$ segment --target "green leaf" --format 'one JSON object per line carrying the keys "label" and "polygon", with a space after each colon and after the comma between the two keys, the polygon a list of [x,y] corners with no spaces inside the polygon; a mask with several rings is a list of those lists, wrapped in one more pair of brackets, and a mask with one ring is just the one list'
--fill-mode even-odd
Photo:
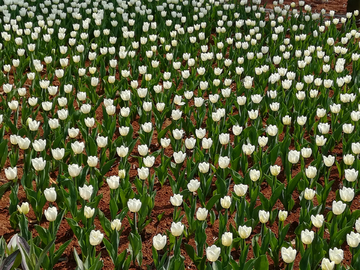
{"label": "green leaf", "polygon": [[278,186],[272,194],[270,200],[270,206],[271,210],[272,208],[275,204],[277,200],[280,196],[282,192],[282,191],[284,188],[284,184],[282,184]]}
{"label": "green leaf", "polygon": [[35,269],[39,269],[40,270],[40,267],[45,257],[50,249],[54,244],[55,243],[55,239],[53,239],[43,250],[40,255],[36,264]]}
{"label": "green leaf", "polygon": [[269,269],[269,263],[267,258],[266,255],[262,255],[256,259],[254,264],[254,268],[257,269],[266,270],[264,269]]}
{"label": "green leaf", "polygon": [[[10,181],[0,186],[0,201],[1,199],[4,194],[11,186],[12,182]],[[1,169],[1,165],[0,167]]]}
{"label": "green leaf", "polygon": [[86,146],[89,146],[85,149],[88,151],[86,151],[88,156],[96,156],[97,154],[97,145],[94,139],[90,136],[87,137]]}
{"label": "green leaf", "polygon": [[72,239],[71,239],[67,241],[59,247],[59,248],[54,254],[53,258],[53,262],[56,264],[67,247],[72,241]]}
{"label": "green leaf", "polygon": [[17,250],[11,254],[7,257],[6,258],[2,263],[0,266],[0,269],[3,270],[10,270],[12,267],[15,261],[17,256],[20,252],[21,251]]}
{"label": "green leaf", "polygon": [[[8,156],[8,140],[5,139],[5,140],[1,142],[0,147],[1,158],[0,159],[0,170],[5,164],[6,160]],[[0,199],[1,197],[1,192],[0,194]]]}
{"label": "green leaf", "polygon": [[115,264],[117,257],[117,251],[115,251],[111,243],[105,238],[103,238],[103,242],[110,257],[114,264]]}
{"label": "green leaf", "polygon": [[78,267],[80,270],[85,270],[84,267],[84,265],[82,261],[79,257],[77,253],[75,247],[74,250],[74,257]]}
{"label": "green leaf", "polygon": [[333,237],[334,238],[330,240],[330,246],[339,246],[345,241],[346,237],[347,234],[351,232],[352,228],[352,226],[348,226],[338,231]]}
{"label": "green leaf", "polygon": [[113,159],[111,160],[104,164],[104,165],[101,169],[101,174],[104,176],[110,169],[116,160],[117,159]]}
{"label": "green leaf", "polygon": [[35,225],[35,228],[39,235],[39,236],[44,244],[47,245],[48,243],[48,235],[46,229],[45,229],[42,227],[38,225]]}
{"label": "green leaf", "polygon": [[206,209],[208,210],[212,210],[211,209],[217,201],[218,203],[221,197],[221,195],[219,194],[217,194],[215,195],[210,199],[206,205]]}
{"label": "green leaf", "polygon": [[165,213],[165,211],[163,212],[157,216],[157,221],[160,222]]}
{"label": "green leaf", "polygon": [[270,160],[271,164],[275,164],[276,158],[277,160],[280,145],[278,144],[271,150],[270,155]]}
{"label": "green leaf", "polygon": [[98,215],[101,225],[105,232],[108,237],[110,237],[110,235],[112,231],[111,227],[111,223],[105,216],[103,212],[99,209],[98,211]]}

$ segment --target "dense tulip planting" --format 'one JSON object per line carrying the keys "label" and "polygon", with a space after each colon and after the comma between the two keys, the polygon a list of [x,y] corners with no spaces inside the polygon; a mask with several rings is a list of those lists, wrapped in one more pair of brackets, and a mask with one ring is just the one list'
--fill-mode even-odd
{"label": "dense tulip planting", "polygon": [[[139,266],[145,269],[184,269],[190,266],[199,269],[237,269],[241,270],[276,269],[360,269],[360,211],[352,203],[359,192],[360,146],[360,94],[359,33],[355,24],[356,11],[340,18],[332,11],[315,12],[302,1],[288,5],[279,0],[269,11],[256,0],[223,1],[205,0],[129,0],[80,1],[62,0],[5,0],[0,7],[0,170],[5,180],[0,187],[0,197],[9,194],[9,221],[14,233],[0,241],[0,269],[51,269],[57,265],[70,244],[76,241],[78,248],[72,250],[78,269],[102,269],[104,265],[99,246],[106,250],[112,262],[112,269],[127,269]],[[154,218],[161,222],[163,214],[154,217],[157,194],[164,187],[171,187],[172,193],[167,203],[173,212],[171,226],[151,236],[152,261],[144,264],[144,232]],[[66,223],[75,236],[59,243],[57,235],[59,228]],[[120,237],[124,236],[124,222],[129,228],[125,236],[127,248],[120,252]],[[110,194],[106,209],[100,209],[105,188]],[[217,237],[209,237],[205,230],[215,224]],[[21,189],[27,199],[19,199]],[[351,255],[345,261],[344,250]]]}

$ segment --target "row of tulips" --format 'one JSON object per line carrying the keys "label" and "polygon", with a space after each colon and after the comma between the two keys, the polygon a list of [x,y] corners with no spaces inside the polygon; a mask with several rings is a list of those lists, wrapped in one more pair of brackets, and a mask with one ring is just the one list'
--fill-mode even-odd
{"label": "row of tulips", "polygon": [[[360,259],[359,245],[360,213],[351,205],[358,191],[359,148],[358,63],[359,34],[353,22],[357,12],[339,20],[332,11],[327,18],[323,9],[319,15],[302,1],[287,6],[280,0],[269,15],[258,0],[229,3],[222,1],[109,1],[81,3],[55,0],[35,4],[19,1],[18,5],[10,1],[1,6],[4,24],[0,24],[2,41],[0,55],[0,88],[4,93],[0,98],[0,151],[5,154],[0,158],[0,164],[8,181],[0,187],[0,195],[11,189],[9,210],[11,227],[21,231],[12,237],[8,245],[2,239],[0,253],[3,265],[21,265],[25,269],[53,268],[72,240],[65,241],[56,251],[55,242],[60,224],[67,222],[76,237],[81,250],[81,257],[74,249],[74,256],[79,269],[102,269],[101,254],[96,255],[96,246],[103,243],[116,269],[127,269],[131,266],[143,265],[143,232],[152,221],[158,189],[169,185],[173,193],[169,201],[174,206],[173,221],[167,231],[153,237],[153,266],[158,269],[184,269],[186,259],[180,254],[183,248],[198,269],[269,269],[269,257],[276,267],[283,261],[288,269],[294,268],[296,255],[300,254],[300,269],[347,269],[343,264],[345,240],[352,255],[351,269],[356,269]],[[297,200],[300,207],[299,225],[291,238],[289,232],[288,215],[293,215]],[[128,249],[118,254],[124,219],[129,224]],[[30,208],[35,213],[37,237],[33,237],[28,229]],[[206,233],[206,228],[219,223],[218,237],[212,244]],[[100,209],[103,193],[109,187],[111,198],[106,209]],[[332,169],[336,168],[341,186],[335,190]],[[20,187],[25,191],[26,199],[23,203],[18,197]],[[262,185],[265,181],[272,194],[266,196]],[[234,260],[232,250],[240,250],[240,257]],[[335,199],[329,204],[328,195],[335,192]],[[195,237],[195,246],[187,244],[191,237]],[[95,226],[94,219],[100,220],[101,228]],[[45,216],[49,226],[41,226]],[[342,145],[341,154],[333,151]],[[254,257],[248,258],[250,246]],[[272,229],[275,221],[279,230]]]}

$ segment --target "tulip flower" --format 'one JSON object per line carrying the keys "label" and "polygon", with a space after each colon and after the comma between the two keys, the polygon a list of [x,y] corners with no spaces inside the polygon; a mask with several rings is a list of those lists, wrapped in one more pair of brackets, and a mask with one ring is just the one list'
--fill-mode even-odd
{"label": "tulip flower", "polygon": [[196,218],[201,221],[207,220],[206,219],[208,214],[208,210],[205,208],[198,208],[197,212],[196,213]]}
{"label": "tulip flower", "polygon": [[345,202],[351,202],[353,199],[355,195],[354,190],[355,189],[344,187],[343,188],[339,190],[341,200],[343,200]]}
{"label": "tulip flower", "polygon": [[73,177],[75,177],[79,175],[82,169],[82,167],[77,164],[70,164],[68,167],[68,171],[70,176]]}
{"label": "tulip flower", "polygon": [[[70,138],[74,138],[77,137],[80,131],[79,129],[75,128],[70,128],[69,127],[68,132]],[[73,151],[75,152],[74,149]]]}
{"label": "tulip flower", "polygon": [[52,155],[55,160],[60,160],[64,157],[65,153],[65,149],[63,148],[58,148],[54,149],[51,149],[51,151]]}
{"label": "tulip flower", "polygon": [[71,147],[74,153],[77,154],[81,154],[83,151],[85,147],[85,146],[84,142],[80,142],[76,141],[72,143],[71,142]]}
{"label": "tulip flower", "polygon": [[304,244],[309,245],[311,244],[314,238],[314,231],[310,231],[307,229],[303,230],[305,231],[301,231],[301,240]]}
{"label": "tulip flower", "polygon": [[344,211],[346,207],[346,204],[341,201],[335,202],[337,201],[333,201],[332,206],[332,210],[335,215],[341,215]]}
{"label": "tulip flower", "polygon": [[264,224],[268,222],[270,215],[270,213],[266,211],[262,210],[260,210],[259,213],[258,212],[260,222]]}
{"label": "tulip flower", "polygon": [[88,163],[89,167],[96,167],[98,163],[99,160],[98,157],[94,156],[89,156],[87,160],[87,165]]}
{"label": "tulip flower", "polygon": [[41,152],[45,149],[46,145],[46,140],[40,139],[38,140],[34,140],[34,142],[32,144],[33,147],[36,152]]}
{"label": "tulip flower", "polygon": [[209,261],[213,262],[217,261],[220,255],[221,249],[222,248],[215,246],[217,245],[213,245],[211,246],[206,248],[206,256]]}
{"label": "tulip flower", "polygon": [[134,213],[136,213],[140,210],[142,203],[139,199],[129,199],[127,203],[127,205],[130,211]]}
{"label": "tulip flower", "polygon": [[106,180],[108,184],[110,189],[117,189],[119,187],[120,181],[120,177],[118,176],[111,176],[106,179],[108,180]]}
{"label": "tulip flower", "polygon": [[177,207],[181,205],[183,201],[183,196],[179,194],[174,194],[174,195],[170,197],[170,201],[173,206]]}
{"label": "tulip flower", "polygon": [[248,189],[248,185],[240,184],[236,184],[238,185],[234,185],[234,191],[237,196],[241,197],[245,195]]}
{"label": "tulip flower", "polygon": [[36,158],[32,159],[31,160],[33,166],[36,171],[40,171],[44,170],[46,163],[46,162],[41,156],[40,158]]}
{"label": "tulip flower", "polygon": [[113,219],[115,220],[111,221],[111,229],[113,230],[120,231],[122,223],[121,222],[119,219]]}
{"label": "tulip flower", "polygon": [[30,211],[29,204],[28,202],[23,202],[20,207],[18,204],[17,208],[19,212],[25,215]]}
{"label": "tulip flower", "polygon": [[289,264],[293,262],[295,260],[296,254],[296,250],[291,247],[287,248],[283,247],[281,249],[281,253],[282,259],[283,259],[285,263]]}
{"label": "tulip flower", "polygon": [[47,201],[51,202],[55,202],[57,197],[57,193],[56,192],[55,187],[49,187],[51,188],[46,188],[44,191],[44,195]]}
{"label": "tulip flower", "polygon": [[221,206],[226,209],[230,208],[231,202],[231,198],[230,196],[226,196],[222,198],[221,197],[220,202]]}
{"label": "tulip flower", "polygon": [[153,237],[153,245],[156,250],[162,250],[165,246],[167,242],[167,236],[165,235],[157,234],[157,235]]}
{"label": "tulip flower", "polygon": [[300,156],[300,152],[295,150],[290,150],[288,154],[288,161],[293,164],[296,164],[299,160]]}
{"label": "tulip flower", "polygon": [[230,232],[226,232],[222,235],[221,239],[223,247],[224,246],[228,247],[232,244],[233,238],[233,234]]}
{"label": "tulip flower", "polygon": [[50,207],[44,211],[45,216],[48,221],[51,222],[56,220],[58,213],[57,208],[55,207]]}
{"label": "tulip flower", "polygon": [[358,233],[350,232],[350,233],[346,235],[346,239],[347,243],[350,247],[354,248],[358,247],[358,246],[360,242],[360,234]]}
{"label": "tulip flower", "polygon": [[8,180],[13,180],[17,178],[17,167],[12,167],[14,168],[9,167],[5,169],[5,175]]}
{"label": "tulip flower", "polygon": [[313,225],[317,228],[323,227],[322,226],[324,221],[324,216],[321,214],[317,214],[316,216],[312,215],[311,216],[311,221]]}
{"label": "tulip flower", "polygon": [[87,185],[85,183],[83,187],[79,187],[79,193],[80,197],[84,200],[89,200],[91,198],[93,191],[93,186],[91,185]]}
{"label": "tulip flower", "polygon": [[200,186],[200,182],[198,180],[194,179],[192,179],[192,181],[191,179],[187,185],[187,189],[188,188],[190,192],[196,192]]}
{"label": "tulip flower", "polygon": [[278,176],[280,174],[281,168],[279,165],[272,165],[274,166],[270,166],[270,173],[274,176]]}
{"label": "tulip flower", "polygon": [[335,262],[335,264],[340,264],[341,262],[344,258],[344,251],[341,249],[339,249],[335,247],[334,249],[329,249],[329,257],[332,262]]}
{"label": "tulip flower", "polygon": [[333,270],[335,266],[335,262],[330,262],[330,260],[326,258],[323,258],[321,264],[321,269],[324,270]]}
{"label": "tulip flower", "polygon": [[84,215],[87,219],[92,218],[95,212],[95,209],[87,206],[85,206],[84,209]]}
{"label": "tulip flower", "polygon": [[306,188],[304,192],[304,197],[305,199],[310,201],[311,199],[312,201],[316,193],[315,190],[307,188]]}
{"label": "tulip flower", "polygon": [[90,232],[89,241],[92,246],[94,246],[99,245],[102,241],[104,236],[105,235],[98,230],[93,230]]}
{"label": "tulip flower", "polygon": [[261,174],[259,170],[253,169],[251,169],[249,173],[250,177],[250,179],[254,182],[256,182],[258,179],[259,181],[260,175]]}
{"label": "tulip flower", "polygon": [[176,222],[172,222],[171,227],[171,231],[172,235],[176,237],[181,235],[182,234],[184,229],[184,225],[180,222],[174,223]]}
{"label": "tulip flower", "polygon": [[335,160],[335,156],[330,156],[332,155],[327,156],[327,157],[323,155],[323,159],[325,166],[330,167],[334,164]]}

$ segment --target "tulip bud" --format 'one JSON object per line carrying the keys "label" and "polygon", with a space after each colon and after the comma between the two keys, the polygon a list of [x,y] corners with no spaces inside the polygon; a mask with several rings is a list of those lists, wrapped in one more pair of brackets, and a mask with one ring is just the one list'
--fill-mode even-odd
{"label": "tulip bud", "polygon": [[118,176],[121,178],[119,179],[124,179],[126,175],[126,173],[125,169],[122,169],[118,171]]}
{"label": "tulip bud", "polygon": [[113,230],[120,231],[122,223],[121,222],[119,219],[114,219],[111,223],[111,229]]}
{"label": "tulip bud", "polygon": [[226,246],[230,246],[232,244],[233,238],[233,234],[230,232],[225,232],[222,236],[221,241],[222,239],[222,245]]}
{"label": "tulip bud", "polygon": [[281,168],[279,165],[272,165],[274,166],[270,166],[270,171],[273,176],[278,176],[280,174]]}
{"label": "tulip bud", "polygon": [[84,209],[84,215],[87,219],[92,218],[95,212],[95,209],[87,206],[85,206]]}
{"label": "tulip bud", "polygon": [[268,222],[270,215],[270,213],[268,211],[260,210],[259,213],[258,212],[260,222],[263,223],[263,224]]}
{"label": "tulip bud", "polygon": [[225,196],[225,197],[220,199],[220,203],[222,207],[226,209],[230,208],[231,202],[231,197],[229,196]]}
{"label": "tulip bud", "polygon": [[29,204],[28,202],[23,202],[20,207],[18,204],[17,208],[19,212],[25,215],[30,211]]}
{"label": "tulip bud", "polygon": [[283,222],[284,221],[285,221],[288,215],[288,212],[286,211],[280,210],[278,214],[279,220]]}

